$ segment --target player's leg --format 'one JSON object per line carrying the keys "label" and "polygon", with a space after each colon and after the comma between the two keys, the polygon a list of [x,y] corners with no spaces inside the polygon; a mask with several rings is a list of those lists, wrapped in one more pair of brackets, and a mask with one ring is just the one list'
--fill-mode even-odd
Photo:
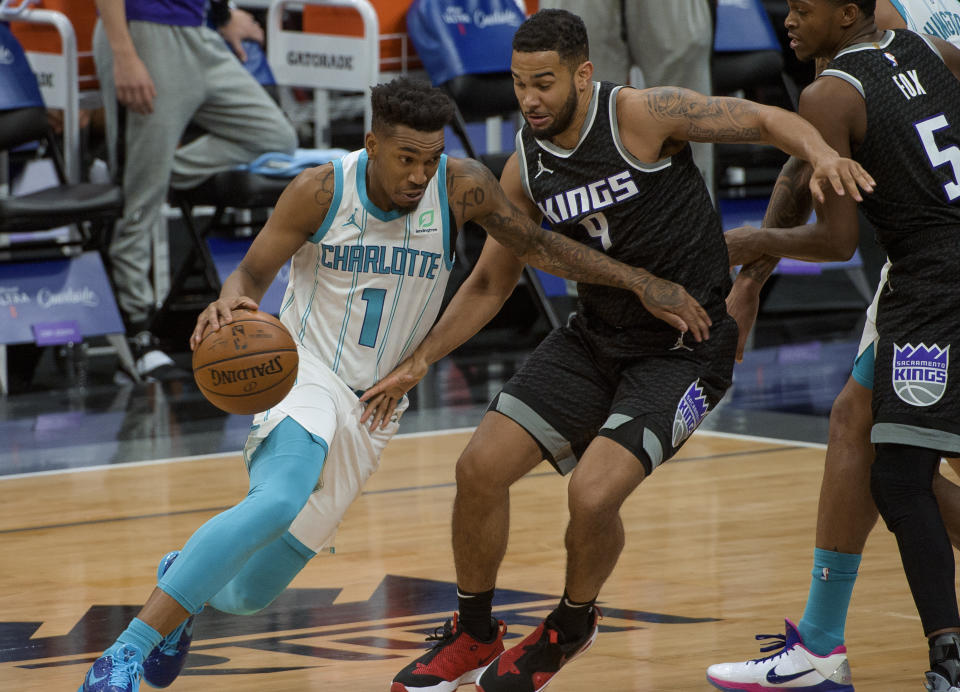
{"label": "player's leg", "polygon": [[399,429],[399,420],[409,404],[405,397],[398,405],[393,418],[387,425],[372,432],[358,421],[363,410],[355,394],[338,382],[331,382],[331,389],[336,397],[339,422],[322,469],[321,481],[286,532],[279,538],[255,553],[229,583],[207,602],[220,611],[236,614],[252,614],[268,606],[316,554],[332,549],[335,533],[348,508],[360,494],[365,483],[377,469],[382,451]]}
{"label": "player's leg", "polygon": [[849,665],[843,645],[846,616],[865,541],[876,522],[878,513],[870,492],[870,468],[875,456],[869,433],[874,419],[871,406],[875,362],[876,318],[877,303],[889,268],[888,264],[882,272],[880,285],[868,310],[858,352],[851,375],[831,408],[828,440],[819,500],[813,570],[806,606],[799,625],[786,621],[786,644],[783,649],[765,658],[711,665],[707,671],[707,680],[720,689],[753,689],[744,685],[764,686],[766,675],[788,658],[794,658],[809,671],[804,681],[814,690],[818,684],[828,689],[842,689],[850,683]]}
{"label": "player's leg", "polygon": [[319,476],[326,453],[326,443],[308,432],[289,417],[277,425],[259,448],[250,465],[250,491],[241,503],[209,520],[194,533],[177,558],[161,578],[137,617],[90,670],[81,689],[87,692],[113,689],[107,686],[113,674],[105,675],[104,669],[122,663],[129,671],[128,680],[118,690],[138,690],[143,659],[150,653],[190,615],[199,611],[207,600],[219,591],[257,550],[279,537],[289,526],[306,501]]}
{"label": "player's leg", "polygon": [[498,569],[506,551],[509,527],[509,487],[546,458],[562,473],[572,470],[593,433],[605,418],[614,386],[597,373],[578,336],[569,327],[552,331],[496,397],[458,461],[456,470],[457,488],[452,521],[453,542],[458,591],[458,612],[447,622],[435,648],[408,665],[393,680],[392,692],[423,690],[450,692],[459,685],[474,681],[483,667],[503,651],[504,624],[492,619],[492,603]]}
{"label": "player's leg", "polygon": [[[956,548],[960,549],[960,486],[949,479],[938,473],[934,479],[934,492],[936,496],[942,517],[952,544]],[[955,473],[960,474],[960,458],[950,457],[947,461]]]}
{"label": "player's leg", "polygon": [[[605,358],[596,366],[617,379],[617,387],[606,415],[595,437],[581,456],[568,487],[569,521],[565,537],[567,560],[565,591],[558,605],[537,629],[484,670],[476,684],[486,692],[520,689],[540,690],[568,663],[589,649],[597,636],[600,613],[594,604],[604,583],[611,574],[625,543],[620,511],[623,502],[654,468],[675,454],[720,399],[731,381],[737,335],[735,323],[729,318],[715,322],[708,345],[698,346],[695,355],[679,354],[632,358],[625,362]],[[609,352],[598,337],[593,352]]]}
{"label": "player's leg", "polygon": [[871,476],[871,487],[878,507],[889,530],[895,534],[905,573],[919,613],[925,636],[929,638],[931,671],[927,673],[928,689],[941,690],[955,689],[960,679],[960,650],[956,647],[960,641],[960,620],[954,588],[955,564],[952,548],[932,488],[933,480],[940,462],[939,452],[933,449],[879,442]]}

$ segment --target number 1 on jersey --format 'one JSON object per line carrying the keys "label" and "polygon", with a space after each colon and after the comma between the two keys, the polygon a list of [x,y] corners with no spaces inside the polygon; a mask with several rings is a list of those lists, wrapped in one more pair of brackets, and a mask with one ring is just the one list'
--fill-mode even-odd
{"label": "number 1 on jersey", "polygon": [[359,339],[360,345],[372,348],[376,345],[385,299],[386,289],[365,288],[360,297],[367,303]]}
{"label": "number 1 on jersey", "polygon": [[939,150],[933,132],[949,127],[949,123],[943,114],[936,116],[914,124],[929,159],[934,168],[947,164],[951,165],[953,171],[954,181],[945,184],[944,189],[950,202],[960,198],[960,148],[952,146]]}

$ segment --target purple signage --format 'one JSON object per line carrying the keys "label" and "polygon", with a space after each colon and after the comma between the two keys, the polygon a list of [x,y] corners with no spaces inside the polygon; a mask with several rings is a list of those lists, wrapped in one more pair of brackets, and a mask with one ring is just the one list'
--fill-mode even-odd
{"label": "purple signage", "polygon": [[32,325],[35,343],[39,346],[44,346],[57,345],[71,343],[80,343],[82,340],[82,335],[78,323],[74,320],[68,320],[66,321],[44,323],[36,323]]}
{"label": "purple signage", "polygon": [[100,255],[94,251],[69,259],[27,262],[0,263],[0,344],[32,343],[43,334],[51,339],[68,321],[75,324],[80,337],[125,332]]}

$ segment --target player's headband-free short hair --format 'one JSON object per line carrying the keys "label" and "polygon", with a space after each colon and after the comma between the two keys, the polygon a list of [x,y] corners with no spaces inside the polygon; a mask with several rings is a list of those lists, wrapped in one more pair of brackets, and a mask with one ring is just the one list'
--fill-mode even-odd
{"label": "player's headband-free short hair", "polygon": [[372,116],[372,127],[374,131],[381,131],[385,128],[404,125],[418,131],[429,132],[440,130],[453,119],[454,109],[449,97],[441,89],[433,87],[427,82],[406,77],[398,77],[387,83],[379,84],[371,88]]}
{"label": "player's headband-free short hair", "polygon": [[531,52],[553,51],[557,52],[562,62],[568,65],[578,65],[589,60],[589,45],[586,27],[580,17],[568,11],[559,9],[543,9],[531,16],[521,24],[514,36],[512,44],[513,51],[533,53]]}

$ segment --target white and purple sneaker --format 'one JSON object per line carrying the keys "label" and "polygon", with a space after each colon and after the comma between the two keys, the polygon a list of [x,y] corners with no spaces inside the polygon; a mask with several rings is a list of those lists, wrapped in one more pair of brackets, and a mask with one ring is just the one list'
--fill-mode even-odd
{"label": "white and purple sneaker", "polygon": [[814,654],[805,647],[795,625],[788,618],[785,622],[785,635],[756,635],[757,640],[776,639],[776,643],[763,647],[761,651],[780,650],[764,658],[741,662],[713,664],[707,670],[707,681],[715,687],[726,692],[766,692],[770,690],[789,690],[793,692],[854,692],[845,646],[839,646],[825,656]]}

